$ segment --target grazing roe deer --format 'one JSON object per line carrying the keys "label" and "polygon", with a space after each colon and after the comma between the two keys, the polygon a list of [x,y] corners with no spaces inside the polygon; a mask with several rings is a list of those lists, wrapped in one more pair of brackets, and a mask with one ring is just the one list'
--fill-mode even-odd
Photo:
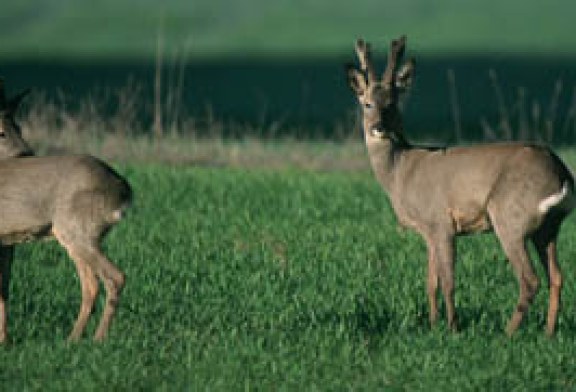
{"label": "grazing roe deer", "polygon": [[550,335],[554,333],[560,301],[562,279],[556,256],[556,243],[562,221],[574,207],[574,181],[570,171],[550,149],[537,145],[521,143],[505,143],[449,148],[422,148],[409,144],[403,134],[402,119],[398,106],[399,95],[410,85],[414,69],[414,61],[410,60],[400,67],[407,39],[403,36],[391,42],[387,65],[382,78],[378,79],[372,62],[369,44],[359,39],[356,44],[356,51],[360,64],[360,70],[351,65],[347,67],[348,82],[362,107],[364,136],[372,168],[376,177],[386,192],[400,224],[415,230],[424,238],[428,251],[428,266],[427,289],[430,322],[433,326],[437,319],[437,291],[439,282],[445,300],[448,326],[452,329],[457,328],[453,295],[454,279],[455,236],[493,230],[498,238],[519,282],[519,299],[506,330],[509,336],[518,328],[538,288],[538,279],[533,270],[526,247],[528,239],[534,244],[539,258],[546,271],[550,288],[546,332]]}
{"label": "grazing roe deer", "polygon": [[6,99],[2,82],[0,81],[0,282],[0,342],[7,341],[7,307],[10,273],[13,256],[13,245],[46,237],[54,237],[64,247],[76,266],[81,285],[82,299],[80,310],[69,340],[79,339],[86,325],[99,289],[98,277],[102,282],[107,295],[102,317],[95,334],[95,339],[100,340],[105,337],[115,310],[120,292],[124,284],[124,275],[101,251],[100,243],[107,231],[122,218],[123,211],[131,202],[131,189],[127,182],[104,163],[90,156],[71,156],[31,157],[32,151],[23,139],[14,117],[19,103],[25,94],[21,94],[10,100]]}

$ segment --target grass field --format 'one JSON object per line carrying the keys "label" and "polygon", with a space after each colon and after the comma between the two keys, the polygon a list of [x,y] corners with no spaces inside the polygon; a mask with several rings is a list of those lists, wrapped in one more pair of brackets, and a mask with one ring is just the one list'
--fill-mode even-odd
{"label": "grass field", "polygon": [[[576,387],[576,242],[574,218],[567,220],[560,241],[560,256],[566,282],[557,336],[548,340],[543,333],[547,292],[544,284],[523,327],[513,339],[506,338],[502,330],[516,302],[517,286],[513,274],[494,238],[488,235],[462,239],[458,244],[456,302],[462,329],[458,334],[450,334],[443,323],[434,331],[429,330],[425,282],[425,246],[415,234],[398,231],[384,194],[369,172],[314,172],[290,169],[272,170],[221,169],[143,164],[117,167],[133,184],[137,202],[127,220],[112,232],[105,248],[127,275],[127,285],[108,341],[99,345],[86,338],[78,344],[64,343],[79,308],[80,292],[73,265],[53,242],[20,246],[13,271],[10,327],[13,344],[0,349],[0,384],[2,391],[41,390],[206,390],[404,390],[525,390],[572,389]],[[88,329],[93,333],[95,319]]]}

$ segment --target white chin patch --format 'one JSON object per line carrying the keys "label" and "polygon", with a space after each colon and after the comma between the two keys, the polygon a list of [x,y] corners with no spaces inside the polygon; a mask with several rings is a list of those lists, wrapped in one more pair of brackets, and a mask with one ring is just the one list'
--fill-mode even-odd
{"label": "white chin patch", "polygon": [[386,132],[382,130],[376,129],[372,129],[371,132],[372,136],[380,138],[384,138],[386,134]]}

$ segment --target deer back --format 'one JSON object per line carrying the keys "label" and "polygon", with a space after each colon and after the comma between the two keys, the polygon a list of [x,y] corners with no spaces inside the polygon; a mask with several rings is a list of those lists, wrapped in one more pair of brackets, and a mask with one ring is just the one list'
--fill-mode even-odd
{"label": "deer back", "polygon": [[[92,156],[55,156],[51,157],[31,157],[0,160],[0,241],[4,244],[16,243],[49,235],[53,226],[63,222],[75,222],[79,225],[95,225],[103,228],[118,221],[123,209],[131,200],[131,191],[129,185],[106,164]],[[79,232],[86,231],[86,227],[78,227]]]}

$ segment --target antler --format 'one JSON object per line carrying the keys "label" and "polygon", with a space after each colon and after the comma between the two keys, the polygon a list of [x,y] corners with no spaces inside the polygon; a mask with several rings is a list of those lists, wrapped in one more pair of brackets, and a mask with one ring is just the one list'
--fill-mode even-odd
{"label": "antler", "polygon": [[415,63],[415,58],[410,58],[400,69],[397,73],[396,80],[396,86],[402,89],[405,89],[409,87],[411,83],[412,75],[414,73]]}
{"label": "antler", "polygon": [[367,76],[368,80],[368,83],[372,83],[376,82],[376,75],[371,58],[370,44],[359,38],[356,43],[356,52],[360,63],[361,69]]}
{"label": "antler", "polygon": [[394,77],[397,71],[399,63],[404,53],[405,46],[406,40],[406,36],[404,35],[399,38],[392,41],[390,47],[387,66],[385,70],[383,75],[382,82],[385,85],[392,86],[394,83]]}

